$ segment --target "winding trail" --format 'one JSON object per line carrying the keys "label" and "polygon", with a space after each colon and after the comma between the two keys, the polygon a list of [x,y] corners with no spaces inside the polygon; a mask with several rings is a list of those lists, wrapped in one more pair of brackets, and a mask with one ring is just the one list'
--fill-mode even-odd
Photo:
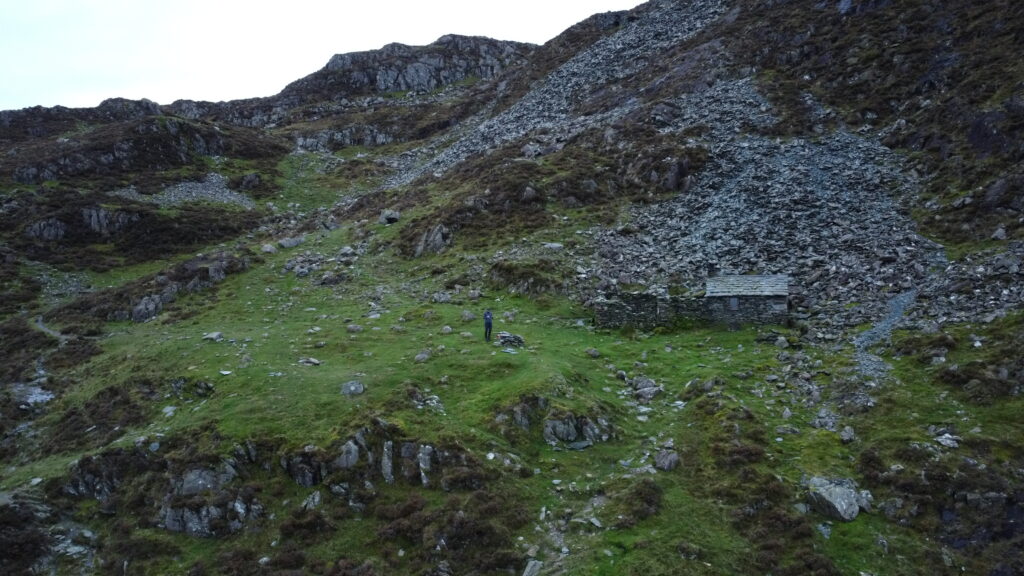
{"label": "winding trail", "polygon": [[889,301],[887,314],[870,328],[853,339],[855,350],[854,356],[858,370],[862,375],[875,379],[883,379],[891,368],[883,359],[868,350],[880,342],[890,340],[893,329],[903,316],[916,300],[917,289],[912,289],[894,297]]}
{"label": "winding trail", "polygon": [[44,333],[58,340],[61,347],[65,345],[72,337],[65,335],[60,332],[49,327],[44,324],[42,315],[36,316],[35,323],[37,328]]}

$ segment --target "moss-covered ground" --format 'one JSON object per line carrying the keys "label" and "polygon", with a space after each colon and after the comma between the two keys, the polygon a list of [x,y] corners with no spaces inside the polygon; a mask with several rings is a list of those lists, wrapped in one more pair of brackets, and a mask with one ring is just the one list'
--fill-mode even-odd
{"label": "moss-covered ground", "polygon": [[[96,409],[95,399],[105,393],[117,403],[106,416],[96,413],[81,432],[86,441],[54,454],[24,455],[5,469],[0,486],[9,491],[35,478],[61,478],[82,454],[162,439],[201,437],[212,429],[221,440],[208,449],[228,453],[233,444],[250,440],[271,443],[282,454],[341,441],[376,417],[400,428],[405,436],[433,443],[455,443],[480,460],[489,474],[487,497],[511,503],[522,517],[506,534],[521,563],[531,554],[571,574],[736,574],[774,568],[779,573],[917,573],[940,558],[921,530],[891,522],[877,512],[844,524],[793,508],[802,500],[801,481],[812,474],[860,478],[864,450],[896,455],[911,442],[928,442],[928,424],[981,428],[963,435],[992,442],[1000,458],[1019,458],[1011,405],[971,406],[969,425],[956,392],[928,377],[930,369],[908,359],[896,361],[896,380],[879,391],[877,408],[849,418],[861,440],[845,445],[836,432],[811,427],[819,406],[774,380],[792,368],[792,354],[803,354],[814,371],[806,376],[825,389],[852,370],[843,351],[778,349],[779,334],[797,343],[797,333],[782,329],[703,326],[644,332],[594,330],[586,310],[562,296],[516,297],[487,287],[475,302],[465,289],[447,303],[433,303],[428,296],[444,288],[444,276],[422,272],[440,266],[453,273],[475,260],[459,253],[412,261],[372,249],[394,237],[391,227],[375,224],[368,252],[349,268],[347,282],[329,287],[284,271],[285,262],[303,252],[333,254],[353,241],[354,227],[313,234],[299,247],[270,254],[248,271],[230,276],[214,290],[178,299],[150,323],[108,323],[97,355],[61,375],[72,384],[35,424],[41,434],[57,434],[75,409]],[[116,558],[134,538],[160,543],[152,557],[136,559],[149,574],[178,573],[201,565],[207,573],[230,573],[234,561],[248,566],[261,556],[311,572],[328,573],[341,559],[388,573],[416,573],[430,563],[422,542],[407,535],[380,537],[395,520],[385,511],[419,497],[418,509],[441,515],[450,506],[473,509],[472,496],[433,489],[381,486],[372,509],[357,512],[336,501],[326,506],[319,520],[295,516],[297,505],[312,492],[276,471],[255,479],[270,513],[251,530],[214,540],[170,534],[153,527],[150,518],[123,517],[113,522],[84,501],[74,516],[105,536],[101,554]],[[495,417],[526,397],[546,397],[550,413],[598,414],[610,422],[611,438],[581,451],[547,445],[537,425],[526,433],[506,433]],[[486,306],[495,311],[497,328],[523,336],[525,349],[505,349],[483,341],[480,315]],[[636,404],[617,371],[654,378],[665,390],[648,405]],[[681,466],[669,472],[652,469],[653,455],[667,445],[681,454]],[[212,383],[211,394],[173,394],[172,381]],[[367,392],[353,397],[340,394],[342,383],[361,380]],[[435,406],[414,403],[412,390],[439,399]],[[501,463],[508,454],[520,465],[518,473]],[[417,363],[414,356],[427,349],[431,358]],[[429,514],[417,530],[430,530]],[[827,539],[816,526],[831,528]],[[218,331],[222,340],[203,339]]]}

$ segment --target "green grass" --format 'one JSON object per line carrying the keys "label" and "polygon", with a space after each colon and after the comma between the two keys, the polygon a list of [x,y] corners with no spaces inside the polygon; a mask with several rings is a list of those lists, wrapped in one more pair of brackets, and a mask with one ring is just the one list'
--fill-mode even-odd
{"label": "green grass", "polygon": [[[597,330],[575,322],[591,313],[560,294],[512,296],[485,281],[492,252],[507,245],[507,239],[484,237],[468,249],[461,241],[442,255],[407,261],[394,253],[404,225],[449,201],[454,192],[433,184],[422,189],[423,202],[404,210],[399,225],[345,223],[339,230],[311,232],[301,246],[266,255],[248,271],[230,276],[213,290],[179,297],[158,318],[144,324],[109,323],[100,354],[60,375],[67,388],[34,425],[42,435],[63,425],[65,411],[86,406],[109,386],[124,386],[146,415],[142,424],[119,430],[112,444],[55,455],[27,455],[29,463],[4,469],[0,485],[7,491],[36,478],[61,479],[75,459],[113,446],[131,446],[139,439],[189,439],[195,452],[209,458],[229,457],[236,441],[265,441],[282,457],[311,444],[326,450],[379,417],[397,428],[403,438],[436,446],[455,445],[477,460],[489,475],[485,494],[520,505],[530,520],[513,531],[511,544],[521,555],[535,547],[537,557],[569,574],[731,574],[756,572],[754,551],[763,539],[735,518],[738,510],[760,497],[760,481],[774,479],[788,490],[774,509],[788,514],[803,497],[800,482],[812,475],[859,478],[858,458],[868,445],[888,456],[911,442],[929,441],[927,426],[977,421],[981,431],[962,435],[991,445],[996,458],[1009,463],[1019,456],[1015,417],[1020,401],[966,407],[956,393],[936,384],[931,370],[908,357],[894,362],[894,379],[876,390],[877,408],[844,418],[861,440],[843,445],[836,433],[810,426],[820,406],[766,378],[797,369],[760,329],[695,325],[645,332]],[[125,517],[137,536],[171,544],[178,551],[144,561],[146,574],[180,574],[199,561],[212,572],[224,551],[250,550],[257,558],[279,554],[284,521],[315,488],[323,493],[331,531],[299,541],[309,569],[347,558],[358,564],[368,559],[384,573],[422,572],[425,542],[378,537],[385,523],[372,506],[398,504],[416,492],[432,514],[463,505],[471,495],[376,482],[377,500],[364,514],[327,495],[326,487],[301,488],[274,467],[249,477],[268,513],[253,529],[214,541],[161,532],[141,518]],[[828,540],[815,531],[790,554],[825,553],[842,573],[914,573],[936,549],[920,531],[901,528],[875,512],[850,523],[832,523]],[[600,417],[609,421],[612,438],[579,452],[548,446],[541,434],[546,413],[535,413],[528,433],[503,427],[494,419],[527,397],[545,397],[549,414]],[[291,156],[280,165],[285,188],[275,203],[298,202],[302,211],[333,202],[345,183],[318,171],[317,156]],[[368,237],[368,252],[346,271],[349,280],[330,288],[282,271],[286,261],[308,252],[330,256]],[[517,235],[520,243],[564,242],[568,250],[552,255],[552,266],[570,265],[576,229],[597,223],[589,210],[555,210],[559,223]],[[786,355],[806,354],[817,366],[806,375],[827,392],[852,374],[848,349],[788,349]],[[522,335],[528,346],[513,355],[483,341],[480,315],[486,306],[495,311],[496,328]],[[616,370],[653,378],[665,389],[644,414],[634,404]],[[171,264],[168,260],[90,274],[95,286],[118,286]],[[483,300],[436,304],[429,296],[453,282],[484,289]],[[641,467],[669,440],[684,459],[679,470],[651,473]],[[661,493],[657,513],[636,518],[630,499],[650,479]],[[734,443],[763,449],[763,458],[738,466],[723,464],[721,452]],[[81,519],[113,543],[123,539],[103,515],[84,505]],[[416,407],[409,390],[439,398],[444,410]],[[358,378],[367,390],[356,398],[340,395],[341,384]],[[213,383],[214,393],[201,397],[188,387],[197,380]],[[949,360],[967,362],[979,351],[961,347]],[[182,377],[189,382],[181,398],[172,395],[171,382]],[[708,396],[693,391],[714,377],[721,381]],[[813,513],[797,519],[810,527],[826,520]],[[566,520],[559,545],[546,537]],[[225,336],[220,343],[202,339],[215,330]],[[889,542],[890,555],[879,554],[878,538]],[[432,352],[424,364],[412,360],[424,349]],[[460,319],[465,309],[479,317],[467,323]],[[303,357],[317,358],[318,367],[299,364]],[[508,456],[526,472],[501,463]],[[512,323],[501,318],[507,310],[517,313]],[[348,324],[360,324],[364,330],[350,334]],[[187,458],[187,449],[168,456]]]}
{"label": "green grass", "polygon": [[[69,373],[78,384],[66,392],[40,426],[56,426],[63,409],[82,405],[107,385],[151,380],[164,397],[152,402],[150,423],[125,432],[113,445],[131,445],[138,437],[176,437],[210,424],[227,440],[274,439],[286,452],[310,444],[325,446],[345,438],[376,415],[401,428],[405,435],[431,444],[453,438],[473,454],[508,453],[520,455],[526,468],[541,468],[541,474],[522,480],[505,476],[498,484],[520,495],[531,512],[577,506],[621,477],[623,453],[641,452],[646,438],[669,434],[682,443],[688,437],[681,413],[663,407],[644,422],[623,405],[618,393],[622,386],[610,366],[655,378],[667,391],[656,403],[666,405],[685,389],[687,381],[742,371],[762,373],[776,361],[754,341],[756,330],[730,332],[713,328],[628,337],[577,326],[575,320],[589,314],[561,297],[530,298],[493,294],[479,303],[425,304],[419,297],[440,288],[429,277],[407,292],[397,291],[371,297],[380,277],[405,275],[421,264],[388,258],[376,260],[372,272],[360,263],[351,283],[332,289],[280,273],[284,260],[311,248],[327,253],[349,242],[345,229],[315,237],[299,248],[268,256],[265,262],[220,284],[215,294],[202,293],[178,299],[156,322],[110,324],[110,335],[102,341],[103,353]],[[665,512],[624,531],[568,534],[572,546],[600,551],[597,556],[580,556],[574,573],[652,570],[670,574],[672,563],[662,560],[677,540],[697,544],[717,568],[693,561],[694,573],[728,573],[743,541],[721,521],[723,509],[713,502],[703,502],[681,477],[669,476],[659,481],[665,485]],[[496,415],[530,394],[547,397],[553,411],[605,416],[612,423],[615,439],[581,452],[554,450],[540,438],[540,422],[521,440],[504,438],[493,423]],[[496,331],[505,329],[524,336],[528,347],[512,355],[482,341],[481,322],[463,323],[459,315],[467,308],[480,314],[485,305],[497,313]],[[308,549],[308,556],[326,560],[352,549],[344,543],[375,519],[338,521],[336,535]],[[65,454],[6,473],[4,487],[19,485],[31,477],[60,477],[77,454]],[[154,559],[153,573],[169,573],[211,553],[209,544],[174,535],[170,538],[185,552],[169,564]],[[171,397],[169,381],[179,377],[212,382],[216,389],[211,397]],[[406,396],[410,385],[440,398],[445,412],[417,408]],[[366,394],[352,398],[339,394],[340,384],[352,379],[364,381]],[[554,477],[583,486],[579,494],[551,490]],[[370,298],[383,310],[379,319],[366,318]],[[423,349],[433,350],[431,360],[418,365],[412,358]],[[254,535],[230,537],[231,546],[248,546]],[[382,554],[388,544],[363,540],[373,554]],[[691,525],[675,525],[676,513],[700,520]],[[320,366],[302,366],[297,360],[311,355],[321,361]],[[222,331],[225,341],[204,341],[203,334]],[[516,310],[516,321],[505,324],[501,312]],[[698,527],[712,520],[720,529],[712,534]],[[349,323],[363,325],[362,333],[346,332]],[[584,352],[592,346],[602,353],[594,360]],[[174,416],[163,416],[162,407],[176,405]],[[453,327],[453,334],[441,334],[444,325]],[[668,539],[652,538],[650,532],[666,534]],[[173,319],[188,310],[187,319]],[[521,535],[535,538],[526,528]]]}

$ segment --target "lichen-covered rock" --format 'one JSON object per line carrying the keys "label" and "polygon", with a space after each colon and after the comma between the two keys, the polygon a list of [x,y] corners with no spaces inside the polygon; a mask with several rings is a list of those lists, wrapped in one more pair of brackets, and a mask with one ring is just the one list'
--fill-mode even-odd
{"label": "lichen-covered rock", "polygon": [[60,221],[54,218],[48,219],[36,222],[27,227],[25,231],[26,235],[34,239],[48,241],[62,240],[67,230],[67,225]]}
{"label": "lichen-covered rock", "polygon": [[807,483],[809,504],[818,512],[830,518],[845,521],[851,521],[855,519],[861,509],[870,510],[871,494],[866,491],[859,491],[855,482],[849,479],[831,479],[820,477],[812,477]]}
{"label": "lichen-covered rock", "polygon": [[680,463],[680,458],[677,452],[673,450],[660,450],[655,456],[655,467],[665,471],[670,471],[676,468]]}
{"label": "lichen-covered rock", "polygon": [[446,226],[442,224],[437,224],[422,234],[414,249],[414,256],[419,257],[425,254],[435,254],[443,252],[451,243],[453,239],[452,231]]}
{"label": "lichen-covered rock", "polygon": [[384,209],[381,213],[377,221],[381,224],[392,224],[399,221],[400,217],[400,212],[396,210],[390,209]]}
{"label": "lichen-covered rock", "polygon": [[[561,442],[568,445],[585,440],[591,444],[602,441],[606,441],[610,436],[608,423],[605,419],[600,417],[593,419],[586,416],[577,416],[570,413],[558,418],[550,418],[544,421],[543,437],[550,445],[557,445]],[[585,447],[581,443],[576,448]]]}

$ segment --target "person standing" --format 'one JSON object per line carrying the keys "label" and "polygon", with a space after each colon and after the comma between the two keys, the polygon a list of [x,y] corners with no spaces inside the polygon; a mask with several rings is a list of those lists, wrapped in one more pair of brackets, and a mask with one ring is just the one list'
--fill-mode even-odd
{"label": "person standing", "polygon": [[492,313],[490,309],[486,309],[483,316],[484,321],[485,335],[485,341],[490,342],[491,338],[492,327],[493,321],[493,317]]}

